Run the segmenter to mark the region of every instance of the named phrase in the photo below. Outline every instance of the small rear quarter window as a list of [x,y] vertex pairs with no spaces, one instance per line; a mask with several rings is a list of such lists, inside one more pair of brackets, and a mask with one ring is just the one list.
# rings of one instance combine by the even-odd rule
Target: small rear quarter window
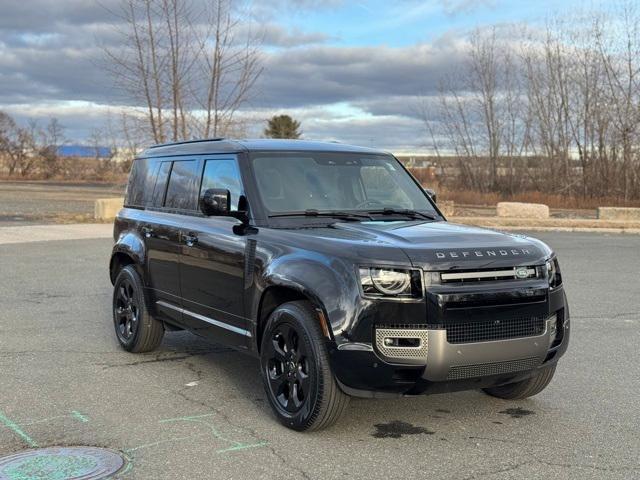
[[156,164],[149,159],[136,159],[133,163],[128,182],[126,193],[126,198],[125,205],[130,206],[144,207],[148,205],[152,196],[155,180]]

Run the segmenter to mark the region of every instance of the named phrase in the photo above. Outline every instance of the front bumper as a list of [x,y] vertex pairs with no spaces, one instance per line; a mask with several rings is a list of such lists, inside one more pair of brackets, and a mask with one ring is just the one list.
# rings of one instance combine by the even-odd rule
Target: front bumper
[[445,329],[426,329],[427,346],[423,358],[405,359],[392,359],[382,354],[373,341],[369,343],[343,342],[331,349],[332,366],[341,387],[348,394],[365,397],[409,394],[436,393],[483,388],[521,381],[531,376],[539,369],[555,364],[567,349],[569,341],[570,318],[566,298],[562,295],[563,308],[556,313],[562,317],[550,316],[545,322],[544,331],[539,335],[510,339],[469,343],[448,343]]
[[525,370],[537,367],[543,363],[555,338],[556,318],[552,317],[545,322],[545,330],[542,335],[522,338],[461,344],[452,344],[447,342],[447,330],[428,330],[428,350],[426,360],[426,364],[422,378],[429,381],[444,381]]

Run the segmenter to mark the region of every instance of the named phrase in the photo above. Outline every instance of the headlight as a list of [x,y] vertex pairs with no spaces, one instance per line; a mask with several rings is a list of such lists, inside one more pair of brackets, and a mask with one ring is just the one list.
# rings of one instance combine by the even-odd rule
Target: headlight
[[558,261],[555,257],[546,262],[547,277],[551,288],[556,288],[562,284],[562,279]]
[[368,296],[410,297],[421,297],[422,291],[419,272],[410,270],[379,268],[368,268],[364,267],[360,269],[360,277],[363,293]]

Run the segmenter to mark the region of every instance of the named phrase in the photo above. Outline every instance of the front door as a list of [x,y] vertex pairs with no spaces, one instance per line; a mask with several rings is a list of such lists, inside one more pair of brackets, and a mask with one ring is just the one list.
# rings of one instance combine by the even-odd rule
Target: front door
[[[230,217],[184,217],[181,228],[181,239],[180,279],[185,321],[197,332],[214,340],[240,347],[247,347],[250,334],[245,316],[243,301],[244,291],[244,272],[246,237],[233,233],[233,227],[238,221]],[[239,196],[243,194],[242,184],[236,158],[231,157],[205,159],[200,194],[209,188],[219,188],[228,189],[231,194],[231,210],[237,210]]]

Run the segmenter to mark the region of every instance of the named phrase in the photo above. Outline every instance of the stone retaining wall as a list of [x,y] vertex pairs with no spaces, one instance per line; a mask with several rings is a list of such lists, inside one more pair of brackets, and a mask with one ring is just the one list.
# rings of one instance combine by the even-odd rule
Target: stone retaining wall
[[497,216],[500,217],[530,218],[541,219],[549,218],[549,207],[546,205],[540,204],[513,202],[499,202],[496,208]]
[[95,219],[100,220],[110,220],[115,218],[117,214],[123,207],[123,201],[124,199],[120,197],[99,199],[95,200],[94,215]]

